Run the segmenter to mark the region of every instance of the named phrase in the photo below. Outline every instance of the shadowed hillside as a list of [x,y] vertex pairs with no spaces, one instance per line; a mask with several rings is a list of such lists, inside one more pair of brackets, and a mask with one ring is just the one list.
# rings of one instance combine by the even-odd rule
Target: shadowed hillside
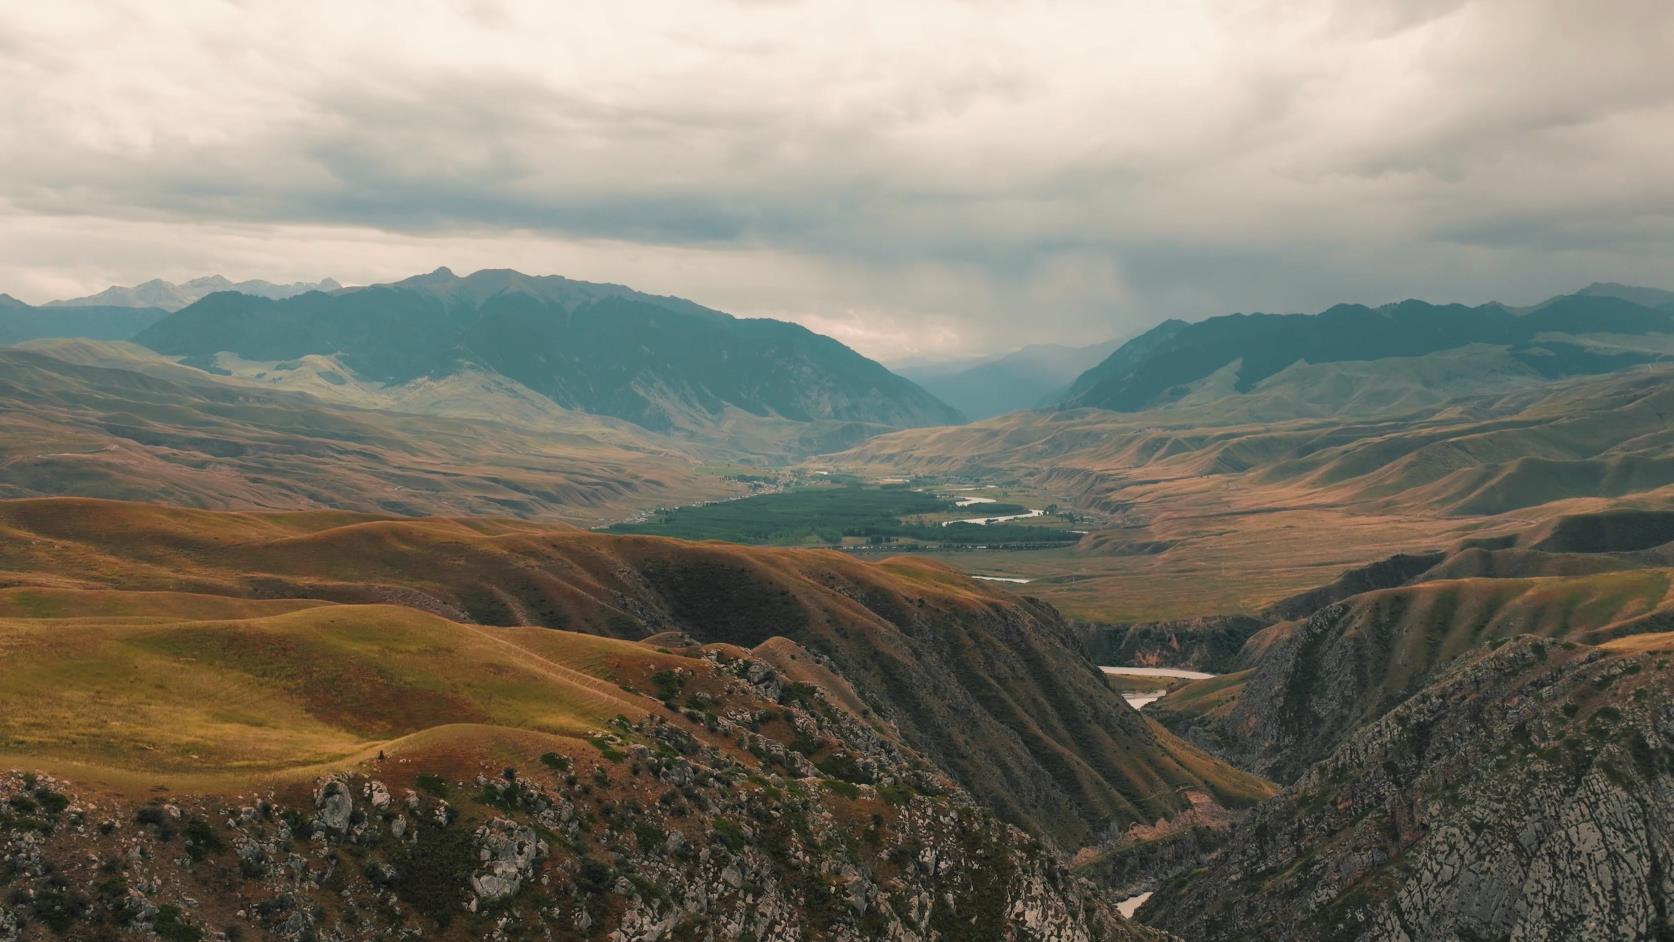
[[[1250,768],[1289,782],[1355,732],[1380,719],[1473,651],[1521,635],[1598,645],[1621,638],[1674,631],[1674,549],[1667,547],[1666,514],[1616,512],[1562,518],[1492,547],[1468,544],[1421,572],[1405,566],[1405,578],[1386,580],[1386,587],[1338,598],[1322,590],[1317,610],[1295,615],[1306,595],[1286,604],[1295,620],[1279,622],[1252,637],[1245,645],[1241,666],[1249,669],[1234,687],[1219,679],[1194,683],[1155,707],[1159,719]],[[1375,568],[1386,574],[1402,573],[1399,558]],[[1197,698],[1195,688],[1216,691],[1213,698]]]
[[[999,822],[888,730],[851,712],[839,684],[830,692],[791,679],[820,673],[810,653],[785,640],[757,652],[731,646],[661,648],[551,629],[468,626],[406,608],[103,590],[1,590],[0,760],[30,771],[0,773],[0,850],[8,891],[0,923],[11,938],[113,938],[137,930],[175,941],[254,930],[271,939],[322,937],[469,939],[503,937],[507,925],[562,926],[569,938],[598,937],[662,923],[686,938],[708,927],[723,937],[928,935],[1017,940],[1151,938],[1055,861],[1046,846]],[[920,852],[950,866],[917,868]]]
[[8,295],[0,294],[0,346],[43,338],[60,337],[80,337],[102,340],[126,340],[166,316],[166,312],[158,307],[140,307],[97,305],[63,308],[30,306]]
[[333,513],[225,514],[75,500],[0,503],[0,574],[17,585],[180,591],[251,598],[312,598],[351,603],[399,604],[463,622],[487,625],[540,625],[632,639],[677,630],[703,641],[751,647],[782,636],[825,658],[857,691],[874,715],[1008,817],[1074,846],[1112,825],[1149,821],[1184,807],[1183,788],[1203,789],[1227,803],[1239,804],[1264,794],[1264,783],[1228,769],[1134,713],[1075,649],[1067,627],[1052,608],[976,582],[940,565],[907,558],[870,566],[838,553],[770,550],[596,534],[506,520],[397,520]]

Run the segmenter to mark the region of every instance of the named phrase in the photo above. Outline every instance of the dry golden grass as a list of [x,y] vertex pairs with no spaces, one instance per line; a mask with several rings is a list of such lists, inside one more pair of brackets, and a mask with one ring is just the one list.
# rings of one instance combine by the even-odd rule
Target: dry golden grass
[[[125,607],[132,612],[155,600],[164,604],[152,615],[0,618],[0,654],[8,668],[0,674],[0,759],[89,777],[194,782],[284,776],[356,761],[380,750],[411,748],[415,737],[464,724],[550,736],[577,736],[602,728],[614,717],[641,718],[655,704],[584,668],[620,673],[629,664],[641,673],[682,660],[629,643],[563,632],[471,627],[395,606],[312,606],[281,614],[221,620],[177,620],[181,598],[148,594]],[[99,597],[82,606],[60,596],[59,609],[80,612],[107,606],[109,593],[89,593]]]
[[1331,581],[1342,571],[1396,553],[1448,548],[1464,538],[1520,532],[1556,517],[1619,506],[1674,507],[1674,437],[1664,417],[1674,406],[1668,371],[1651,370],[1578,380],[1396,415],[1319,415],[1260,424],[1247,421],[1247,410],[1263,407],[1260,395],[1129,414],[1092,410],[1013,414],[958,428],[903,431],[873,439],[827,463],[863,473],[951,475],[971,480],[1015,479],[1097,517],[1089,535],[1073,549],[934,554],[960,569],[1031,579],[1020,591],[1042,597],[1072,616],[1105,621],[1145,621],[1258,610],[1288,596]]

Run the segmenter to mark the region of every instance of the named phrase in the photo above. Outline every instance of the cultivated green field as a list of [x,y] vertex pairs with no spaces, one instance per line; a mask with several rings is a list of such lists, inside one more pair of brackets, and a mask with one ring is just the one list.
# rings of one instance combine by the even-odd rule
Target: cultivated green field
[[1028,512],[1029,508],[1019,504],[995,502],[959,508],[954,500],[904,486],[839,485],[814,487],[664,511],[648,521],[612,525],[611,532],[766,545],[838,545],[847,542],[967,545],[1074,543],[1081,535],[1059,527],[1035,525],[1042,517],[1016,523],[976,524],[949,521],[980,516],[997,517]]

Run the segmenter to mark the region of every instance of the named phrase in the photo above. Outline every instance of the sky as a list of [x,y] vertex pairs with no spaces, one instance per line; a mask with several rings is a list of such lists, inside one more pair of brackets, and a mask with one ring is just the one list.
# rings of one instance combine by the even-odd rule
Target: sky
[[736,314],[797,320],[887,362],[974,355],[1038,342],[1095,343],[1176,315],[1190,319],[1237,311],[1316,311],[1339,301],[1447,300],[1527,303],[1601,279],[1674,288],[1674,4],[1663,1],[1197,0],[818,2],[441,2],[57,0],[0,5],[0,290],[35,303],[159,277],[379,282],[437,268],[511,267],[680,295]]

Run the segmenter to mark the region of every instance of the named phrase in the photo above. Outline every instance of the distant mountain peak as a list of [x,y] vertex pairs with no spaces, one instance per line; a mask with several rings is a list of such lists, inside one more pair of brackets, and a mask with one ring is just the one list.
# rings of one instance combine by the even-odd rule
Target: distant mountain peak
[[459,280],[458,276],[448,266],[440,266],[425,274],[415,275],[394,283],[400,285],[424,286],[444,283]]
[[325,278],[317,282],[301,282],[278,284],[262,280],[234,282],[220,274],[210,274],[177,284],[161,279],[153,279],[131,286],[113,286],[90,296],[48,302],[47,307],[106,307],[159,308],[170,311],[179,310],[212,293],[230,291],[276,300],[314,291],[335,291],[343,286],[333,278]]
[[1674,304],[1674,291],[1659,288],[1629,285],[1615,282],[1593,282],[1575,294],[1582,296],[1607,297],[1619,299],[1650,307],[1668,307]]

